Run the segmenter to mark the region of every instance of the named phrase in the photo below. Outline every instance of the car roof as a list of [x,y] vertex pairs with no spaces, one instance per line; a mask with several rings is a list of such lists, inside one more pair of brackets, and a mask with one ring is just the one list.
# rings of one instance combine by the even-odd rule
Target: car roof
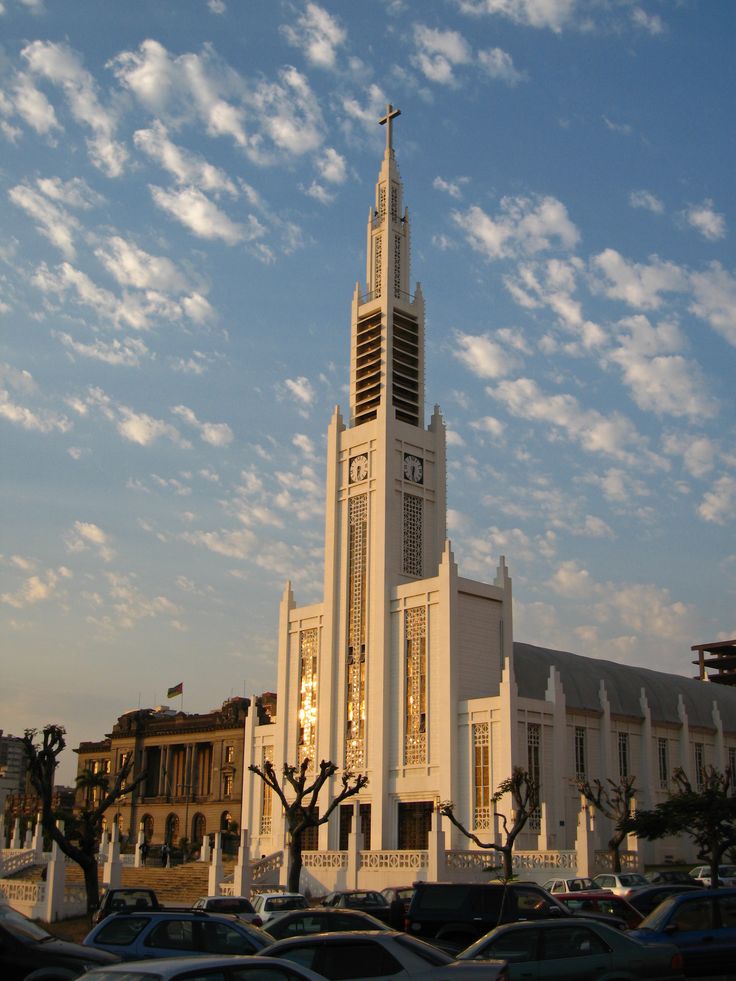
[[592,900],[596,899],[609,901],[613,899],[626,902],[625,898],[616,895],[609,890],[581,890],[568,893],[561,893],[555,894],[557,898],[562,900],[583,898]]
[[[189,956],[181,956],[129,961],[116,964],[100,965],[98,969],[107,971],[112,970],[117,974],[125,974],[133,970],[139,970],[143,973],[163,973],[168,971],[173,972],[179,970],[192,970],[233,966],[234,962],[247,967],[251,965],[273,968],[273,958],[259,955],[249,955],[245,958],[229,955],[208,955],[195,957]],[[294,965],[297,970],[319,981],[325,980],[310,969],[301,965]]]
[[283,945],[313,941],[317,937],[321,940],[335,940],[358,939],[368,937],[384,939],[386,938],[403,937],[407,935],[401,931],[391,930],[364,930],[336,931],[328,931],[318,934],[310,934],[284,938],[273,943],[268,949],[269,951]]

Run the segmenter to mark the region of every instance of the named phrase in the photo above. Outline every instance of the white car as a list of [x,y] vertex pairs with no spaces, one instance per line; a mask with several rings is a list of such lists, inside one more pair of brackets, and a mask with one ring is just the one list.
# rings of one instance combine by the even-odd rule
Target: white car
[[256,911],[249,899],[243,896],[225,896],[221,895],[201,897],[192,904],[192,910],[202,910],[222,914],[231,914],[241,921],[258,927],[262,926],[262,919]]
[[93,969],[84,975],[85,981],[180,981],[190,981],[194,979],[215,979],[219,981],[325,981],[311,970],[294,964],[284,965],[261,956],[236,957],[206,956],[158,958],[154,963],[148,959]]
[[652,885],[642,873],[602,873],[594,876],[595,887],[599,889],[603,889],[625,898],[633,894],[637,889]]
[[262,893],[254,897],[253,908],[260,918],[262,925],[266,925],[271,917],[287,911],[305,909],[309,907],[306,897],[299,893],[283,892],[272,892],[268,893]]
[[[736,866],[732,865],[721,865],[718,869],[718,885],[731,887],[736,885]],[[703,865],[694,868],[690,870],[689,874],[695,882],[700,883],[709,889],[711,885],[711,866]]]
[[382,932],[361,931],[357,932],[328,933],[276,941],[263,955],[309,968],[331,981],[387,981],[391,978],[403,981],[479,981],[510,981],[506,960],[493,960],[481,962],[461,962],[426,942],[406,934],[392,931]]
[[572,878],[548,879],[542,886],[548,893],[567,893],[583,891],[591,891],[600,890],[601,888],[593,879],[586,877],[576,877]]

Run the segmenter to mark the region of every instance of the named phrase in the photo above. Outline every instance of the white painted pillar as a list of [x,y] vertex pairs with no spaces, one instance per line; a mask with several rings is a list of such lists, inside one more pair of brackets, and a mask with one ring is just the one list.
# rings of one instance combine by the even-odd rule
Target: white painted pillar
[[108,848],[107,857],[103,869],[102,883],[105,888],[119,888],[121,884],[121,869],[119,839],[119,830],[116,820],[113,825],[111,840]]
[[223,875],[221,838],[221,831],[215,832],[213,849],[209,868],[208,883],[208,895],[213,896],[220,896],[220,885]]
[[686,707],[681,693],[678,696],[678,716],[681,722],[680,737],[679,741],[680,745],[680,765],[689,779],[695,784],[695,779],[697,775],[693,773],[693,763],[690,752],[690,743],[689,720]]
[[205,833],[203,837],[202,848],[201,846],[199,861],[205,863],[209,863],[211,856],[210,838],[209,833]]
[[723,724],[718,705],[714,699],[712,709],[712,718],[715,729],[714,752],[714,767],[724,774],[727,765],[727,755],[725,745]]
[[249,834],[248,830],[241,828],[238,858],[234,870],[233,886],[235,895],[239,895],[249,898],[251,889],[251,876],[250,855]]
[[5,819],[4,814],[0,811],[0,856],[5,849],[6,834],[5,827]]
[[34,852],[35,864],[39,864],[42,862],[43,850],[43,838],[42,815],[39,811],[37,815],[32,842],[31,846]]
[[441,824],[442,816],[436,808],[432,814],[429,835],[429,847],[427,877],[427,881],[442,881],[446,873],[445,837]]
[[15,850],[20,849],[21,845],[20,830],[20,817],[16,817],[14,824],[13,834],[12,836],[10,848]]
[[[65,857],[56,843],[52,839],[51,858],[46,868],[45,894],[44,901],[45,908],[43,919],[47,922],[53,922],[60,917],[64,902],[65,880]],[[63,834],[64,828],[64,821],[57,821],[56,826]]]
[[363,845],[363,836],[360,830],[359,802],[353,802],[353,809],[351,830],[348,837],[347,878],[346,889],[354,889],[358,888],[358,884],[360,861],[360,855]]
[[[545,696],[545,700],[552,705],[552,732],[543,721],[541,754],[542,752],[540,798],[543,798],[542,826],[537,847],[542,850],[561,849],[566,847],[567,834],[564,827],[565,813],[565,802],[568,790],[567,780],[574,767],[570,766],[567,721],[566,700],[559,672],[553,665],[550,672]],[[548,735],[552,742],[551,756],[545,752],[545,741]],[[546,773],[544,764],[545,756],[549,761],[549,769]]]
[[143,864],[143,860],[141,852],[141,847],[145,840],[144,825],[142,821],[139,824],[138,834],[135,846],[134,863],[134,868],[140,868]]
[[592,877],[596,872],[594,859],[595,855],[595,812],[593,806],[588,803],[581,794],[580,799],[580,809],[578,813],[577,833],[575,842],[576,856],[576,876]]

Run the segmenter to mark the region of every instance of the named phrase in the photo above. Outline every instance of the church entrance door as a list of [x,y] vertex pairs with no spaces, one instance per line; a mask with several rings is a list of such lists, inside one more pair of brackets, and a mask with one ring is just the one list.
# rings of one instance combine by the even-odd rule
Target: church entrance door
[[398,850],[423,850],[428,848],[429,834],[434,806],[433,802],[413,802],[409,803],[398,803]]

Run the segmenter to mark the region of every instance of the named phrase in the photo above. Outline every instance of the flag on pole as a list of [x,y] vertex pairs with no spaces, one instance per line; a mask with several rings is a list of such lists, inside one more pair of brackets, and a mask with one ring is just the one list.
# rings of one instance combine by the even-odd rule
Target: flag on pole
[[167,695],[169,699],[179,696],[183,695],[183,683],[181,682],[176,685],[172,687],[168,688]]

